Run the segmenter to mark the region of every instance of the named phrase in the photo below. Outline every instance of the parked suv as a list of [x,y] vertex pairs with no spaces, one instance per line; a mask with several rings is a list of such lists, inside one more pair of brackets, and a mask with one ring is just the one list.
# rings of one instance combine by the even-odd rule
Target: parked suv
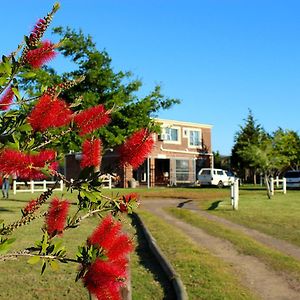
[[220,188],[231,185],[234,181],[234,175],[233,177],[230,172],[229,176],[229,172],[222,169],[204,168],[199,171],[199,172],[197,176],[197,179],[200,185],[214,185],[219,187]]
[[286,187],[289,188],[300,188],[300,170],[288,170],[284,175],[284,176],[286,179]]

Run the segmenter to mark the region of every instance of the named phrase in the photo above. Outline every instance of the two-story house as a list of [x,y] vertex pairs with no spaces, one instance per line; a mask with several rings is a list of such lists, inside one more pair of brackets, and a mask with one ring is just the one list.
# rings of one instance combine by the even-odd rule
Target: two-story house
[[[117,174],[120,179],[120,186],[127,188],[133,177],[141,185],[145,185],[149,187],[158,186],[171,186],[195,183],[197,172],[203,167],[208,167],[212,165],[213,161],[211,145],[211,125],[162,119],[155,119],[161,125],[161,134],[154,134],[155,145],[151,153],[142,165],[136,171],[129,167],[121,169],[117,166],[118,157],[114,152],[105,154],[102,159],[101,168],[101,172]],[[65,174],[68,179],[72,178],[76,178],[80,170],[80,154],[70,154],[66,156],[66,163]]]

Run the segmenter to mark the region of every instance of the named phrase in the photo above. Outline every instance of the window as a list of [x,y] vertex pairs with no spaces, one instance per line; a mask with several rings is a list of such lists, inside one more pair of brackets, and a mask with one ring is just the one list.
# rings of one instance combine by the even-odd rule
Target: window
[[176,160],[176,181],[188,181],[189,179],[189,160],[178,160],[180,159]]
[[190,130],[189,135],[189,145],[195,147],[200,147],[202,146],[201,139],[201,131],[197,130]]
[[168,141],[172,141],[176,142],[179,141],[179,137],[178,128],[174,128],[166,127],[164,129],[164,140]]

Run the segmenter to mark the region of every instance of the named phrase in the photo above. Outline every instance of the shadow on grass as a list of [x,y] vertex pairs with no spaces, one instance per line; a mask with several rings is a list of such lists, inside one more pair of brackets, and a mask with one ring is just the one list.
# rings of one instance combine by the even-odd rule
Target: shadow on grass
[[4,208],[0,207],[0,212],[12,212],[14,211]]
[[212,203],[211,204],[209,208],[206,209],[208,210],[213,210],[217,209],[220,203],[224,201],[221,200],[217,200],[219,201],[216,201]]
[[136,252],[142,265],[153,274],[154,279],[159,282],[164,292],[164,300],[171,300],[176,299],[176,297],[173,289],[172,284],[159,264],[157,260],[150,250],[149,248],[143,232],[138,222],[134,216],[131,216],[131,221],[132,225],[136,228],[137,239],[137,243]]
[[180,202],[177,206],[178,208],[182,208],[185,204],[192,202],[193,200],[192,201],[191,199],[186,201]]

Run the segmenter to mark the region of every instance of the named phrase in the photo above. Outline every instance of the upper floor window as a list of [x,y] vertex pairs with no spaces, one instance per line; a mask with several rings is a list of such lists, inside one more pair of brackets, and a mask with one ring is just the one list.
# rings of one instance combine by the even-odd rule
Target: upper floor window
[[177,128],[173,128],[167,127],[163,130],[165,131],[165,136],[164,140],[171,141],[178,141],[179,139],[178,130]]
[[189,146],[197,147],[201,147],[202,146],[201,137],[201,131],[199,130],[190,130],[189,133]]

